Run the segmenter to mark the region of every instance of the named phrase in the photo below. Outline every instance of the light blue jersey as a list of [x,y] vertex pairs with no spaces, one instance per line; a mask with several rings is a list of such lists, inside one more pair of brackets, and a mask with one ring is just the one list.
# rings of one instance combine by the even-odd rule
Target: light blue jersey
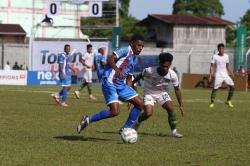
[[137,61],[137,58],[132,49],[130,46],[126,46],[128,47],[123,47],[114,51],[114,55],[115,54],[117,58],[116,62],[116,66],[122,71],[122,76],[123,76],[120,80],[115,74],[115,70],[110,66],[107,64],[104,70],[102,85],[102,87],[103,93],[106,101],[106,105],[114,102],[118,102],[119,100],[126,101],[131,99],[138,95],[137,94],[135,90],[127,85],[126,86],[125,80],[129,74],[132,75]]
[[[62,86],[70,86],[71,84],[71,70],[70,63],[71,63],[70,59],[70,55],[68,53],[68,56],[65,52],[61,54],[61,56],[60,54],[58,58],[60,69],[61,67],[61,71],[59,71],[59,77],[62,83]],[[62,79],[62,73],[64,73],[65,77],[65,79]]]
[[134,68],[137,62],[137,58],[130,46],[126,46],[128,47],[123,47],[114,51],[114,53],[118,59],[116,62],[116,66],[122,71],[123,75],[124,76],[120,79],[116,76],[115,75],[115,70],[110,67],[112,66],[106,65],[104,72],[104,78],[110,83],[116,86],[117,86],[117,88],[121,87],[122,88],[125,84],[125,80],[129,74],[133,76]]
[[101,81],[105,66],[101,64],[104,63],[102,62],[106,63],[106,56],[99,53],[95,56],[95,57],[94,61],[97,73],[97,74],[99,81]]

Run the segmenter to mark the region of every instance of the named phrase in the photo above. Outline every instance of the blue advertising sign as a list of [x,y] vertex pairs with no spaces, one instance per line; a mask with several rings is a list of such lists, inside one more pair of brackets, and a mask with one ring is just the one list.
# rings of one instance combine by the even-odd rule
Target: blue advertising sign
[[59,77],[59,72],[43,71],[29,71],[28,73],[28,77],[27,84],[30,85],[61,85],[61,83]]

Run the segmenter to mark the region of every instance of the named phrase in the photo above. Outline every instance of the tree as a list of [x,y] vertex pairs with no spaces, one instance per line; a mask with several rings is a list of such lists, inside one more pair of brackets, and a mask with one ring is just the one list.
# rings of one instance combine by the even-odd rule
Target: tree
[[223,14],[224,16],[224,10],[223,6],[220,2],[219,0],[175,0],[174,4],[173,5],[173,14],[183,15],[187,15],[204,16],[214,16],[221,17]]
[[[110,0],[110,1],[103,3],[103,17],[99,18],[82,18],[81,21],[81,25],[82,25],[87,28],[82,29],[83,33],[88,35],[91,37],[107,38],[111,38],[112,36],[112,27],[114,27],[116,18],[115,11],[116,11],[115,0]],[[134,33],[138,33],[141,34],[145,32],[145,28],[141,28],[136,27],[136,23],[139,21],[135,19],[135,18],[129,15],[129,6],[130,0],[119,0],[120,2],[119,12],[120,16],[120,24],[122,36],[122,38],[126,38]],[[103,29],[102,30],[103,27],[108,27]]]
[[249,37],[250,33],[250,10],[248,9],[241,19],[240,22],[243,26],[244,25],[247,29],[247,33]]

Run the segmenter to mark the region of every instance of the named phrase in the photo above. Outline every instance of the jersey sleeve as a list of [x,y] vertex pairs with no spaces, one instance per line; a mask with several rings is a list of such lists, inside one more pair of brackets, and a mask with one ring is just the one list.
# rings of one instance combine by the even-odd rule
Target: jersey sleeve
[[229,56],[227,54],[226,58],[227,56],[226,60],[226,63],[229,63]]
[[113,52],[116,56],[118,58],[123,57],[127,55],[129,50],[128,51],[128,47],[123,47],[119,49],[118,49]]
[[60,55],[58,59],[59,67],[60,67],[62,72],[65,73],[65,64],[66,66],[65,61],[65,57],[62,55]]
[[85,53],[82,57],[81,59],[86,60],[87,56],[87,53]]
[[213,55],[212,58],[211,63],[214,64],[215,64],[215,55]]
[[176,73],[174,72],[172,72],[171,75],[172,75],[171,80],[171,82],[175,88],[176,87],[179,86],[179,81]]
[[152,70],[151,67],[147,67],[149,68],[145,68],[142,72],[142,76],[143,78],[148,76],[152,74]]

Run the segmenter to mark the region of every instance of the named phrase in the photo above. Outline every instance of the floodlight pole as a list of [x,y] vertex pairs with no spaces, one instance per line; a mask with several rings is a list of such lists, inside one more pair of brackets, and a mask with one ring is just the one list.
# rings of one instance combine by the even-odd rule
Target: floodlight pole
[[119,27],[119,0],[116,0],[116,27]]
[[34,16],[35,12],[35,7],[34,0],[32,0],[32,23],[30,36],[29,41],[29,63],[28,65],[30,70],[32,70],[32,45],[34,38],[33,40],[34,36],[34,20],[35,22],[34,18],[35,20],[35,14]]

